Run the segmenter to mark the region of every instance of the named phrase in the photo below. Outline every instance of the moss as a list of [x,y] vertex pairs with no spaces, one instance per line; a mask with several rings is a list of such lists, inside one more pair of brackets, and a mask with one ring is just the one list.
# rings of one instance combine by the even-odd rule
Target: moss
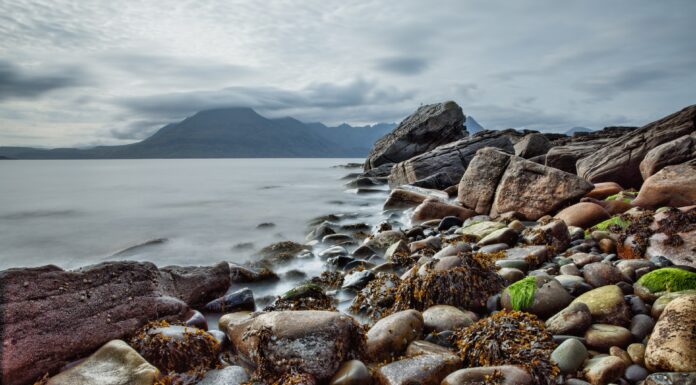
[[615,232],[619,232],[627,228],[631,223],[629,220],[620,216],[615,216],[598,224],[593,227],[594,230],[610,231]]
[[662,292],[676,292],[686,290],[691,290],[696,289],[696,273],[677,268],[663,268],[648,273],[642,276],[638,281],[639,284],[644,286],[653,293]]
[[511,302],[514,310],[520,310],[528,308],[532,305],[534,298],[534,294],[536,290],[536,278],[533,276],[529,276],[508,286],[507,290],[510,296]]

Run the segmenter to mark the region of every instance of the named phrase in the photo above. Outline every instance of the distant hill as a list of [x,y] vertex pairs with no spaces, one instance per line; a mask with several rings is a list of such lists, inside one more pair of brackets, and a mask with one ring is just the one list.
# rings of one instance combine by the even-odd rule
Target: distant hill
[[470,135],[472,135],[476,133],[484,130],[484,128],[471,116],[467,116],[465,122],[465,124],[466,128]]
[[291,117],[276,119],[265,118],[249,108],[222,108],[198,112],[180,122],[166,125],[150,137],[140,142],[126,145],[112,146],[102,146],[86,149],[60,148],[47,150],[22,147],[0,147],[0,156],[18,159],[96,159],[119,158],[237,158],[284,157],[363,157],[367,155],[373,143],[396,126],[392,124],[379,124],[374,126],[354,127],[343,125],[336,127],[327,127],[320,123],[305,124]]
[[568,136],[572,136],[576,133],[580,132],[585,133],[589,133],[595,131],[591,129],[584,127],[574,127],[564,132],[564,134]]

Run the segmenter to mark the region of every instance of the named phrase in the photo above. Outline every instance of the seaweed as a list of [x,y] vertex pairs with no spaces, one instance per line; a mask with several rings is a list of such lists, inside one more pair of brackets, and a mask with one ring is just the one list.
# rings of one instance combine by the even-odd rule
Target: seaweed
[[511,311],[503,310],[492,315],[456,332],[457,344],[460,356],[466,367],[509,365],[519,365],[528,371],[532,377],[534,385],[548,385],[555,384],[555,379],[560,372],[558,367],[551,361],[550,356],[556,345],[550,333],[545,330],[543,322],[534,315],[518,311]]
[[335,299],[327,295],[322,287],[313,283],[306,283],[298,287],[290,290],[275,300],[273,304],[264,308],[264,311],[299,310],[321,310],[336,311]]
[[366,314],[370,319],[375,320],[382,318],[394,304],[395,300],[396,291],[401,280],[395,273],[379,272],[373,280],[368,283],[367,286],[357,293],[351,304],[350,311],[355,314]]
[[508,286],[507,290],[509,294],[513,309],[518,310],[529,308],[532,304],[534,300],[534,294],[536,290],[536,278],[533,276],[529,276]]
[[645,287],[653,293],[662,292],[675,292],[696,289],[696,273],[679,268],[667,267],[650,272],[642,276],[638,281],[639,284]]
[[341,287],[343,283],[344,278],[344,274],[342,272],[334,271],[323,271],[320,276],[311,278],[308,282],[314,284],[319,285],[327,289],[336,289]]

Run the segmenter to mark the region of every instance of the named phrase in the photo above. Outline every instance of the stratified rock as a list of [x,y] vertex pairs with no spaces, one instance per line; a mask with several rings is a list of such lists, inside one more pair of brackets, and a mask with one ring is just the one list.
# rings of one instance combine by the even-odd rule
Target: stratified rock
[[510,158],[509,154],[498,149],[490,147],[479,150],[469,164],[469,166],[459,182],[458,191],[458,201],[465,207],[472,209],[478,214],[489,214],[498,184],[509,162]]
[[380,320],[371,327],[367,334],[367,355],[373,361],[379,362],[400,355],[407,347],[410,342],[417,339],[421,336],[423,328],[423,317],[420,312],[413,310],[405,310],[391,315]]
[[72,360],[91,353],[109,341],[126,337],[151,320],[161,319],[182,319],[188,309],[186,303],[174,297],[203,299],[210,296],[211,292],[187,293],[169,292],[177,287],[176,283],[162,282],[173,277],[167,274],[163,276],[153,264],[132,262],[108,262],[72,271],[66,271],[54,266],[24,269],[11,269],[0,272],[2,287],[0,302],[3,317],[2,376],[2,383],[8,385],[23,385],[32,382],[46,373],[52,373]]
[[392,170],[389,180],[390,186],[398,186],[404,184],[412,183],[436,174],[446,174],[452,184],[459,181],[478,150],[487,147],[496,147],[509,152],[513,151],[512,144],[504,131],[485,131],[473,136],[440,146],[430,151],[396,164]]
[[122,385],[126,384],[133,385],[152,385],[157,378],[159,371],[149,363],[127,344],[120,340],[113,340],[103,346],[81,363],[49,379],[46,385]]
[[586,157],[581,159],[577,163],[578,175],[593,182],[615,181],[625,187],[639,187],[643,181],[639,166],[650,150],[662,144],[692,133],[696,130],[696,104],[656,121],[651,123],[611,141]]
[[643,178],[645,180],[667,166],[674,165],[686,162],[692,159],[696,158],[696,130],[689,135],[685,135],[666,143],[664,143],[650,150],[640,164],[640,171]]
[[461,108],[453,100],[442,103],[421,106],[416,112],[402,121],[396,129],[377,141],[370,152],[365,163],[365,170],[373,169],[384,164],[400,162],[431,150],[441,145],[463,138],[467,133],[463,125],[465,117]]
[[374,373],[374,377],[377,384],[382,385],[408,385],[412,384],[427,385],[439,385],[447,375],[461,367],[461,359],[453,354],[424,354],[403,359],[387,364],[376,369]]
[[646,208],[657,208],[663,206],[678,207],[696,205],[696,159],[685,163],[666,167],[650,177],[644,182],[637,197],[632,203],[633,205]]
[[454,216],[463,220],[475,216],[475,212],[469,209],[430,198],[419,205],[414,211],[411,218],[415,222],[421,222],[436,219],[441,219],[448,216]]
[[514,151],[517,156],[527,159],[546,154],[552,147],[552,145],[545,135],[540,133],[532,133],[527,135],[521,140],[514,145]]
[[461,369],[454,372],[447,376],[440,385],[476,385],[485,384],[492,380],[499,381],[494,383],[504,385],[531,385],[533,382],[532,378],[527,371],[517,366],[508,365],[502,366],[490,366]]
[[645,365],[652,371],[696,372],[696,315],[696,295],[685,295],[675,299],[668,304],[657,322],[646,347],[645,356]]
[[565,145],[552,147],[547,153],[545,159],[545,166],[552,167],[570,173],[575,174],[577,173],[576,166],[576,162],[580,159],[585,157],[593,153],[604,145],[610,141],[610,139],[600,139],[596,140],[579,142],[573,142]]
[[417,206],[428,198],[438,199],[444,201],[448,200],[448,195],[440,191],[421,188],[415,188],[411,186],[405,186],[401,188],[396,188],[391,191],[389,196],[383,207],[385,210],[392,209],[403,209]]
[[329,380],[344,361],[359,357],[363,350],[363,332],[359,325],[350,317],[337,312],[321,311],[275,311],[266,313],[261,313],[239,322],[228,325],[226,332],[232,344],[240,355],[257,366],[257,373],[263,377],[274,378],[290,372],[299,372],[311,375],[319,381]]

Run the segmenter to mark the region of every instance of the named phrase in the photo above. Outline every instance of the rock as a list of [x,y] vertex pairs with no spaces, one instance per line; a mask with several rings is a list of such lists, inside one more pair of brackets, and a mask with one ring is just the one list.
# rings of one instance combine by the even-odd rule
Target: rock
[[467,134],[463,124],[465,118],[461,108],[454,102],[449,101],[442,103],[420,106],[416,112],[405,119],[392,132],[381,138],[375,143],[365,162],[365,170],[371,170],[381,165],[403,161],[431,150],[439,146],[462,138]]
[[451,178],[450,175],[445,172],[439,172],[437,173],[423,178],[411,183],[412,186],[434,189],[444,190],[454,184],[454,182]]
[[587,305],[581,302],[577,302],[570,305],[546,321],[546,328],[549,333],[556,335],[563,335],[567,334],[576,335],[583,335],[590,326],[592,322],[592,316]]
[[372,385],[372,377],[368,369],[363,362],[356,360],[351,360],[343,363],[329,383],[329,385]]
[[424,354],[442,354],[449,355],[454,353],[448,348],[428,341],[422,340],[413,340],[409,345],[404,354],[404,357],[412,357]]
[[113,340],[106,344],[86,359],[75,366],[49,379],[46,385],[91,385],[95,384],[106,385],[152,385],[159,375],[158,369],[150,364],[126,343],[120,340]]
[[639,167],[643,180],[647,180],[648,178],[667,166],[679,164],[690,160],[696,158],[696,130],[689,135],[685,135],[657,146],[648,152],[640,164]]
[[460,206],[458,206],[435,200],[427,199],[415,209],[411,217],[414,222],[421,222],[433,219],[441,219],[448,216],[455,216],[463,220],[476,215],[473,211]]
[[422,240],[411,242],[408,246],[411,253],[414,253],[419,251],[427,249],[434,251],[440,251],[442,244],[441,238],[434,236],[430,236],[427,238]]
[[575,175],[528,161],[518,157],[511,157],[510,161],[500,180],[490,213],[501,213],[514,210],[520,213],[528,220],[535,220],[556,210],[564,204],[579,199],[592,189],[592,184]]
[[482,221],[480,222],[476,222],[468,225],[464,225],[462,228],[457,230],[458,234],[469,236],[479,240],[487,236],[497,230],[505,228],[505,226],[503,223],[490,221]]
[[205,310],[218,313],[231,312],[239,310],[249,310],[253,311],[255,308],[255,303],[252,289],[244,288],[228,294],[220,298],[214,300],[205,305]]
[[398,163],[394,167],[389,177],[390,186],[395,187],[400,185],[414,183],[425,178],[436,175],[440,175],[440,179],[448,179],[448,186],[459,181],[478,150],[487,147],[499,148],[512,152],[512,144],[503,131],[486,131],[474,136],[461,139],[438,147],[430,151]]
[[689,266],[696,269],[696,256],[693,251],[696,250],[696,230],[692,230],[687,232],[677,232],[676,234],[682,241],[675,243],[667,241],[670,237],[663,233],[654,234],[650,238],[648,247],[645,253],[646,257],[650,258],[662,256],[673,264]]
[[[365,240],[364,245],[376,252],[383,253],[392,245],[397,242],[401,240],[406,242],[407,238],[403,232],[399,230],[386,230],[373,235]],[[354,254],[357,253],[357,249]]]
[[649,124],[613,140],[577,162],[577,170],[579,175],[592,182],[599,182],[614,181],[628,187],[639,187],[643,181],[640,171],[639,166],[650,150],[662,144],[692,133],[696,128],[696,104]]
[[632,337],[630,331],[624,327],[606,324],[592,324],[585,334],[585,340],[588,347],[602,351],[608,351],[610,347],[615,346],[623,348],[627,347],[632,341]]
[[506,280],[509,285],[520,280],[524,278],[525,274],[522,270],[514,268],[501,268],[497,273]]
[[630,330],[634,340],[637,341],[642,341],[645,337],[649,335],[653,328],[655,324],[654,320],[650,316],[643,314],[638,314],[633,316],[630,326]]
[[345,256],[349,254],[346,248],[342,246],[332,246],[318,253],[318,256],[323,259],[327,259],[341,256]]
[[280,278],[272,271],[266,268],[262,268],[257,270],[253,270],[233,263],[229,263],[230,277],[230,283],[253,283],[265,281],[274,281]]
[[226,330],[227,335],[240,356],[266,371],[279,376],[291,372],[301,372],[311,375],[318,381],[328,380],[334,375],[344,361],[358,357],[362,348],[362,328],[350,317],[334,311],[277,311],[257,314],[245,320],[229,325]]
[[625,302],[623,293],[619,287],[615,285],[609,285],[591,290],[577,297],[572,303],[584,303],[589,309],[595,322],[617,325],[627,325],[630,320],[629,309]]
[[696,295],[685,295],[672,300],[666,307],[655,326],[647,345],[645,353],[645,363],[648,369],[655,371],[696,372],[696,332]]
[[536,245],[550,245],[557,253],[564,250],[570,245],[570,234],[567,226],[563,220],[553,220],[552,221],[544,225],[526,229],[522,234],[529,244],[530,243]]
[[638,195],[632,204],[639,207],[654,209],[663,206],[678,207],[696,205],[696,159],[685,163],[666,167],[652,176],[645,180]]
[[365,287],[375,276],[373,272],[369,270],[363,270],[361,271],[355,271],[345,276],[342,287],[344,289],[349,289],[358,291]]
[[488,214],[492,206],[498,184],[510,160],[510,154],[493,147],[488,147],[477,151],[476,155],[471,161],[467,169],[460,180],[458,188],[458,200],[463,206],[471,209],[480,214]]
[[208,371],[203,378],[197,385],[241,385],[249,380],[249,376],[243,368],[239,366],[230,366],[219,369],[216,369]]
[[391,191],[387,200],[384,204],[383,208],[386,210],[393,209],[402,209],[419,206],[428,196],[424,194],[417,192],[403,189],[399,188],[396,188]]
[[654,373],[649,375],[644,381],[643,385],[691,385],[696,383],[696,372],[688,373],[682,373],[674,372],[672,373]]
[[[509,249],[505,251],[506,259],[514,261],[517,260],[525,263],[526,267],[515,266],[509,265],[504,267],[516,267],[526,271],[529,266],[537,266],[546,261],[550,253],[549,248],[544,245],[535,245],[533,246],[517,247]],[[501,262],[503,260],[499,260],[495,263]]]
[[193,293],[178,293],[176,282],[168,281],[177,277],[169,274],[161,274],[152,263],[124,262],[104,263],[86,267],[73,271],[66,271],[54,266],[20,269],[11,269],[0,272],[1,291],[0,296],[0,306],[3,315],[2,379],[2,384],[17,385],[30,383],[46,373],[52,373],[74,359],[89,354],[113,339],[125,338],[149,321],[162,318],[172,320],[181,320],[190,308],[177,297],[199,300],[217,295],[217,285],[213,285],[211,293],[202,287],[203,292]]
[[400,355],[407,347],[410,342],[420,337],[422,333],[424,320],[420,312],[413,310],[406,310],[395,313],[380,320],[372,326],[367,333],[366,352],[368,357],[373,361],[379,362]]
[[229,313],[224,315],[219,318],[218,323],[220,330],[227,330],[229,326],[237,324],[247,320],[254,314],[250,311],[236,311],[238,312]]
[[591,154],[610,141],[610,139],[600,139],[596,140],[579,142],[572,142],[565,145],[552,147],[547,153],[545,159],[545,165],[549,167],[553,167],[569,173],[577,174],[576,163],[579,159],[583,158]]
[[417,356],[411,357],[392,362],[376,369],[374,373],[374,377],[377,384],[384,385],[408,385],[412,384],[427,385],[439,385],[446,376],[461,366],[461,359],[453,354],[425,354]]
[[628,366],[632,365],[633,363],[630,357],[626,351],[617,346],[613,346],[609,348],[609,354],[612,356],[618,357],[619,358]]
[[228,289],[230,285],[230,268],[228,263],[221,262],[216,265],[210,266],[183,267],[179,266],[167,266],[160,269],[162,290],[172,293],[176,293],[175,296],[193,307],[201,306],[216,297],[225,293]]
[[626,350],[632,362],[639,365],[644,366],[645,345],[641,343],[633,343],[628,346]]
[[626,366],[624,362],[620,358],[611,356],[601,356],[589,360],[583,371],[586,379],[593,385],[607,385],[616,381],[622,376],[625,370]]
[[387,261],[391,262],[396,259],[395,256],[410,255],[410,250],[407,243],[402,240],[400,240],[392,245],[385,251],[384,257]]
[[602,207],[594,203],[586,202],[581,202],[568,207],[560,211],[554,218],[561,219],[569,226],[575,226],[583,228],[588,228],[594,225],[610,218],[610,214]]
[[572,338],[567,340],[566,340],[557,347],[551,354],[551,360],[556,363],[563,374],[573,374],[579,369],[588,356],[587,350],[583,344],[576,339]]
[[511,365],[493,366],[469,368],[457,370],[449,375],[442,381],[441,385],[476,385],[488,383],[491,377],[498,375],[503,377],[502,381],[495,383],[503,385],[529,385],[533,384],[533,380],[529,373],[520,367]]
[[624,376],[628,381],[632,383],[636,383],[645,379],[649,374],[647,370],[641,366],[633,364],[626,368]]
[[687,295],[692,295],[696,294],[696,290],[686,290],[678,292],[672,293],[668,293],[660,296],[653,304],[651,310],[651,314],[654,319],[658,319],[664,311],[669,303],[675,299]]
[[594,188],[590,192],[586,194],[586,197],[595,199],[602,200],[610,196],[620,193],[623,189],[618,183],[614,182],[600,182],[594,184]]
[[148,324],[139,331],[129,340],[129,344],[146,360],[154,365],[165,373],[173,372],[182,373],[197,369],[211,369],[217,362],[217,355],[220,351],[221,346],[219,341],[213,335],[198,329],[177,325],[168,325]]
[[[573,298],[561,285],[559,282],[553,279],[541,277],[528,277],[509,286],[502,294],[501,301],[503,308],[510,310],[519,310],[534,314],[543,319],[544,319],[556,313],[570,304]],[[531,288],[531,300],[527,304],[526,295],[527,291],[523,288],[527,287]],[[516,306],[517,302],[522,305]]]
[[422,314],[424,322],[424,330],[427,332],[441,332],[446,330],[450,330],[454,331],[464,327],[466,327],[473,323],[473,320],[465,313],[456,307],[447,305],[435,305],[425,310]]
[[274,243],[265,247],[259,251],[259,255],[265,260],[272,264],[281,264],[286,263],[296,257],[296,255],[307,248],[306,246],[295,242],[287,241],[283,241],[281,242]]
[[583,267],[583,274],[585,281],[595,287],[600,287],[615,284],[622,281],[623,277],[619,269],[608,263],[598,262],[588,264]]
[[497,244],[505,244],[509,246],[515,244],[518,238],[518,233],[514,230],[508,227],[500,229],[494,231],[479,241],[478,244],[480,246],[492,245]]
[[568,275],[579,276],[581,275],[580,271],[574,263],[570,263],[560,267],[559,272],[563,275]]
[[459,217],[453,216],[449,216],[442,219],[438,226],[438,230],[443,231],[445,231],[453,227],[461,227],[463,223],[463,222]]
[[546,154],[551,149],[552,145],[545,135],[540,133],[533,133],[523,136],[525,137],[514,145],[514,149],[515,155],[527,159]]

